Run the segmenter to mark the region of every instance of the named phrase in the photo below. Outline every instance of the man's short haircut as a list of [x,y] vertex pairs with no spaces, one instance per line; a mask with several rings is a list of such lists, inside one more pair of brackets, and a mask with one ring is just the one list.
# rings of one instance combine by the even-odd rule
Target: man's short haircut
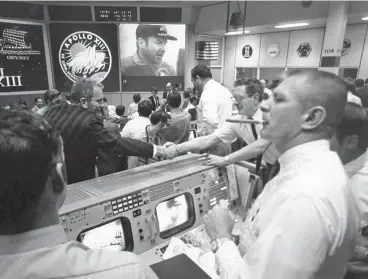
[[252,78],[241,78],[234,81],[234,87],[244,86],[245,84],[246,88],[246,93],[248,97],[251,97],[258,93],[259,97],[259,101],[262,102],[263,100],[263,89],[262,85],[258,79]]
[[119,105],[116,107],[116,111],[115,111],[118,116],[123,116],[125,112],[125,106],[123,105]]
[[365,79],[365,84],[367,84],[368,82],[368,78]]
[[150,100],[144,100],[140,102],[139,101],[138,108],[138,112],[139,116],[145,117],[149,117],[151,115],[153,108],[152,109],[152,104]]
[[181,101],[181,96],[179,92],[175,91],[171,92],[173,93],[168,94],[167,101],[169,105],[173,108],[177,108],[180,107]]
[[[326,117],[324,123],[324,125],[335,129],[341,121],[347,101],[347,92],[346,83],[340,78],[334,74],[329,72],[314,70],[297,69],[286,72],[285,79],[296,76],[304,77],[305,79],[298,84],[298,90],[300,87],[300,91],[308,91],[303,94],[298,94],[298,97],[306,110],[316,106],[322,106],[326,112]],[[330,137],[335,130],[329,130],[328,133]]]
[[345,81],[346,85],[347,91],[349,91],[355,95],[356,93],[356,88],[355,84],[351,82]]
[[94,87],[96,86],[102,88],[103,90],[104,86],[101,84],[94,80],[86,78],[82,78],[73,84],[72,89],[70,95],[72,101],[77,103],[80,102],[80,98],[84,98],[89,102],[90,102],[93,96]]
[[136,104],[140,102],[141,98],[141,95],[139,93],[135,93],[133,96],[133,100],[135,104],[136,102]]
[[152,92],[153,92],[157,93],[158,91],[156,87],[153,87],[149,90]]
[[58,160],[62,143],[60,137],[56,131],[42,116],[26,111],[5,110],[0,113],[0,199],[0,223],[6,221],[15,221],[20,215],[31,211],[36,207],[44,191],[47,180],[50,174],[53,170]]
[[190,97],[190,92],[188,91],[184,91],[183,93],[183,97],[186,99]]
[[207,66],[203,65],[196,65],[191,71],[191,78],[194,79],[198,76],[199,78],[204,79],[208,79],[212,78],[212,74],[210,69]]
[[42,99],[41,97],[35,97],[34,100],[35,105],[38,101],[39,99],[43,100]]
[[171,119],[171,116],[166,112],[162,110],[160,110],[152,113],[150,117],[150,121],[152,125],[156,125],[160,123],[161,122],[163,124],[167,124],[169,119]]
[[358,80],[354,80],[356,81],[354,82],[356,87],[363,87],[364,85],[364,80],[362,79],[356,79]]
[[346,136],[357,135],[358,139],[358,147],[363,150],[367,149],[368,145],[368,116],[367,109],[357,104],[353,103],[347,103],[345,107],[344,115],[340,123],[337,128],[336,133],[337,139],[341,144]]
[[46,104],[47,104],[55,98],[55,97],[60,95],[60,92],[58,90],[54,89],[49,89],[51,90],[47,90],[44,94],[44,100]]

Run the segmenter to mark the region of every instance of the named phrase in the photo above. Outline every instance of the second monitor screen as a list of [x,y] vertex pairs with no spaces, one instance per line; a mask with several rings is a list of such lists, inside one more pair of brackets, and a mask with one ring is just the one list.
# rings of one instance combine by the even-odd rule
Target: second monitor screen
[[156,209],[160,232],[166,231],[183,224],[187,222],[189,219],[188,209],[188,205],[184,194],[166,201],[164,201],[157,205]]

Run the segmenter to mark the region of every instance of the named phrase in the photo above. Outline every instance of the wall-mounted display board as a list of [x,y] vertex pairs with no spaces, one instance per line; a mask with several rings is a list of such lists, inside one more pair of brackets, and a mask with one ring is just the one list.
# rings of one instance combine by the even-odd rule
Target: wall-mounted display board
[[119,29],[119,44],[121,61],[122,91],[148,91],[153,86],[157,87],[159,90],[163,90],[167,82],[174,84],[184,84],[185,45],[185,25],[181,24],[120,24]]
[[92,21],[92,15],[91,6],[79,6],[75,5],[75,6],[53,5],[48,5],[47,7],[50,20],[55,21]]
[[12,92],[31,91],[48,90],[47,66],[46,68],[45,49],[43,35],[43,30],[41,25],[22,24],[5,22],[0,22],[0,92]]
[[260,39],[261,35],[257,34],[258,35],[249,35],[241,36],[237,37],[236,54],[235,62],[236,61],[235,67],[244,68],[258,67],[259,58],[260,50]]
[[138,21],[137,14],[137,7],[124,7],[102,6],[96,6],[94,7],[95,19],[97,21],[108,21],[129,22],[136,22]]
[[10,1],[0,1],[0,17],[4,17],[14,19],[21,19],[44,20],[44,9],[43,5],[22,2]]
[[322,44],[324,36],[325,28],[317,28],[315,29],[299,30],[290,32],[290,37],[287,62],[287,67],[307,67],[311,68],[315,67],[318,68],[320,63],[322,48]]
[[83,77],[94,78],[105,86],[104,92],[119,92],[118,52],[117,27],[115,24],[66,24],[52,23],[49,27],[54,72],[56,87],[59,91],[69,92],[74,82]]
[[259,62],[259,67],[286,67],[286,61],[287,57],[288,47],[290,32],[282,32],[278,33],[261,34],[261,44]]
[[347,25],[346,28],[344,40],[342,50],[340,63],[340,67],[359,67],[362,55],[363,48],[364,44],[364,40],[367,28],[367,24],[357,24],[353,25]]
[[140,22],[152,23],[157,22],[157,23],[161,22],[174,23],[181,23],[182,19],[182,9],[180,8],[174,8],[154,7],[140,7]]

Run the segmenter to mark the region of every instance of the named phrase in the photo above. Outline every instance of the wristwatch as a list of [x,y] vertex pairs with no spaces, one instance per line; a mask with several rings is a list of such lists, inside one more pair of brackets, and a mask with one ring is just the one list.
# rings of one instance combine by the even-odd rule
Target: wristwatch
[[225,242],[230,241],[231,241],[231,239],[227,237],[222,237],[224,238],[219,238],[211,242],[211,249],[213,253],[216,253],[218,250]]
[[230,157],[228,156],[226,156],[225,155],[224,160],[227,165],[229,165],[230,161]]

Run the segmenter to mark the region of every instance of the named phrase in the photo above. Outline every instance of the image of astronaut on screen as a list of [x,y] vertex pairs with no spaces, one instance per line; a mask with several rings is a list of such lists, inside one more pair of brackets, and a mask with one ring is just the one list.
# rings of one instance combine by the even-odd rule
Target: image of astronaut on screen
[[177,25],[131,24],[122,24],[119,26],[120,38],[121,65],[122,76],[176,76],[184,71],[184,58],[185,36],[185,26],[181,25]]
[[81,234],[81,242],[85,245],[92,249],[101,249],[107,251],[116,252],[125,250],[125,241],[123,229],[120,219],[109,223],[96,228],[90,230],[86,232]]
[[185,198],[185,195],[182,195],[175,198],[162,202],[158,205],[156,209],[160,232],[166,231],[187,222],[189,218],[188,213],[188,205]]

